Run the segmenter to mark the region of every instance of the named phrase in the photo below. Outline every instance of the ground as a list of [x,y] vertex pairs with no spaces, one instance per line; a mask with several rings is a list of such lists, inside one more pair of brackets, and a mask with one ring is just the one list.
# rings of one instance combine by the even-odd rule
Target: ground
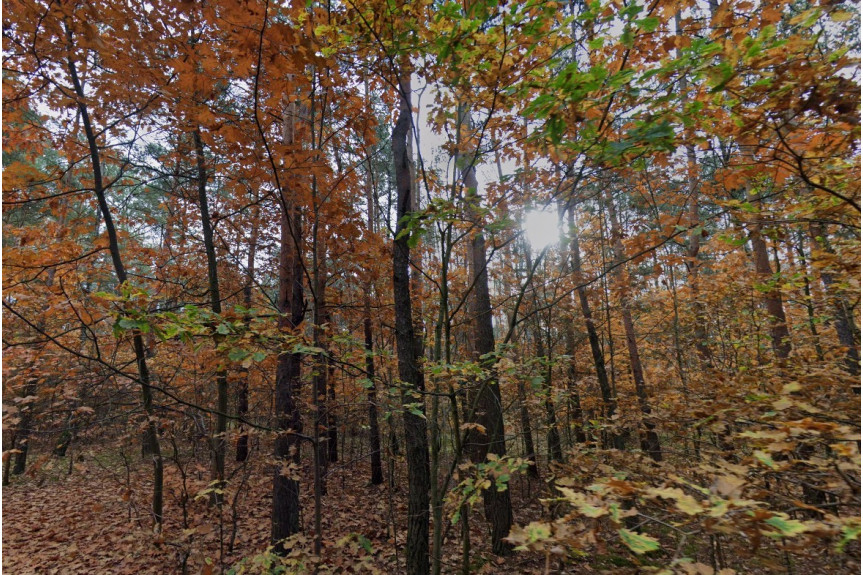
[[[255,556],[265,551],[269,543],[272,478],[263,462],[235,470],[234,481],[244,485],[234,506],[234,490],[227,492],[221,514],[204,492],[208,486],[207,466],[186,460],[182,469],[186,476],[186,528],[183,524],[183,475],[174,461],[165,461],[165,524],[162,534],[154,535],[149,510],[149,462],[109,447],[91,448],[72,453],[71,474],[69,458],[32,457],[29,472],[3,489],[3,571],[12,574],[39,574],[106,573],[119,574],[212,573],[235,566],[245,557],[245,567],[251,571]],[[394,469],[395,490],[368,485],[369,469],[362,460],[333,465],[329,478],[329,494],[323,498],[321,571],[403,573],[404,560],[401,554],[405,539],[406,470]],[[545,562],[538,557],[519,554],[503,559],[491,555],[480,509],[472,514],[472,563],[476,573],[520,573],[541,572]],[[535,498],[542,483],[518,479],[513,486],[516,519],[526,520],[542,512]],[[310,556],[314,508],[310,479],[302,482],[304,538],[295,560],[309,565],[315,561]],[[459,572],[460,558],[459,527],[450,527],[443,558],[443,573]],[[238,516],[232,547],[233,508]],[[520,503],[533,499],[531,506],[519,508]],[[397,521],[393,538],[392,515]]]

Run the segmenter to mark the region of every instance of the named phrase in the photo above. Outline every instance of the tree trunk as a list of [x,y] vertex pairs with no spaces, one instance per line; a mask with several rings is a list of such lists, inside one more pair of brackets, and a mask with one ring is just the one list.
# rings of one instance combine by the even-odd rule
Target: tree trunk
[[701,232],[696,225],[700,220],[698,212],[698,183],[696,175],[697,167],[697,160],[694,146],[687,145],[687,153],[690,202],[689,209],[689,225],[694,226],[689,233],[686,266],[689,275],[688,280],[693,302],[695,319],[694,332],[696,352],[702,365],[706,367],[713,367],[713,359],[708,342],[707,319],[706,309],[700,291],[699,274],[700,266],[698,258],[702,236]]
[[[585,443],[587,439],[584,429],[583,413],[581,405],[581,399],[577,384],[576,353],[576,346],[574,326],[572,321],[564,321],[564,341],[566,348],[566,354],[570,357],[567,361],[567,379],[569,419],[569,425],[575,427],[575,443]],[[570,258],[562,257],[561,265],[564,278],[572,273]],[[560,253],[565,255],[567,248],[565,235],[560,241]],[[573,213],[570,209],[568,213],[570,228],[573,224]]]
[[551,350],[550,345],[547,351],[543,343],[543,333],[538,319],[535,335],[537,354],[538,358],[544,358],[545,364],[543,367],[543,381],[545,397],[544,404],[546,410],[547,438],[547,446],[550,461],[562,462],[563,458],[559,431],[557,425],[555,408],[552,396],[552,363]]
[[[495,346],[484,237],[480,231],[482,223],[474,215],[479,201],[475,165],[473,156],[459,154],[457,161],[466,163],[460,167],[465,188],[469,212],[477,229],[471,241],[470,258],[470,268],[473,284],[472,311],[475,358],[483,368],[484,373],[478,382],[478,388],[468,395],[467,402],[469,406],[466,422],[480,424],[485,430],[484,434],[474,427],[468,432],[464,447],[474,463],[484,463],[489,453],[502,457],[506,455],[503,415],[500,388],[496,377],[495,358],[491,356],[495,350]],[[492,552],[498,555],[510,554],[512,548],[505,540],[512,525],[512,509],[509,488],[502,491],[493,486],[483,491],[485,514],[491,528]],[[468,120],[469,116],[462,107],[459,112],[460,125]]]
[[393,243],[393,284],[396,340],[399,374],[403,387],[404,420],[408,477],[408,528],[406,550],[406,566],[408,575],[425,575],[429,573],[429,514],[430,466],[426,419],[424,415],[424,378],[420,366],[421,357],[417,350],[413,323],[410,278],[409,274],[410,252],[404,218],[409,213],[411,202],[411,186],[410,159],[406,148],[411,126],[411,86],[409,73],[405,73],[399,80],[399,115],[392,134],[392,147],[397,187],[396,233]]
[[[72,31],[66,20],[64,22],[67,44],[67,68],[75,90],[78,110],[84,129],[90,155],[93,173],[93,190],[96,196],[100,213],[105,224],[109,242],[109,250],[117,279],[120,286],[127,281],[127,273],[121,256],[118,237],[108,203],[101,169],[101,151],[90,119],[83,87],[79,79],[73,58],[74,48]],[[161,529],[163,506],[163,464],[158,437],[149,369],[146,360],[145,346],[140,332],[136,330],[133,334],[133,346],[142,397],[142,403],[147,419],[145,431],[145,442],[153,462],[153,485],[152,510],[156,531]]]
[[[578,285],[576,289],[589,340],[593,360],[604,408],[604,415],[607,421],[611,421],[617,410],[617,401],[612,392],[605,366],[605,360],[587,296],[587,292],[582,269],[577,229],[574,223],[574,216],[570,207],[570,230],[571,238],[570,249],[572,261],[572,268]],[[624,444],[619,433],[613,432],[604,443],[618,449],[624,449]],[[603,432],[604,439],[609,435]]]
[[[275,405],[276,427],[279,431],[274,444],[274,458],[276,462],[274,473],[271,541],[277,554],[284,555],[291,551],[284,540],[300,531],[300,513],[301,507],[299,493],[300,435],[303,429],[298,399],[301,395],[302,384],[301,373],[302,354],[285,352],[278,356],[275,391]],[[293,335],[300,331],[300,325],[305,317],[302,218],[295,192],[279,188],[279,202],[281,209],[277,307],[279,312],[278,327],[284,335]],[[306,115],[300,105],[292,103],[283,128],[284,143],[288,145],[298,144],[296,120],[303,120]]]
[[[277,553],[284,554],[291,550],[284,545],[284,539],[300,531],[300,508],[298,472],[297,468],[300,462],[300,441],[298,435],[303,430],[299,407],[297,401],[302,386],[301,377],[302,354],[285,352],[279,355],[277,362],[275,397],[275,406],[278,434],[275,441],[274,456],[277,463],[274,474],[273,501],[271,539]],[[305,312],[303,297],[303,273],[301,255],[301,215],[291,199],[283,195],[280,243],[278,308],[279,312],[278,327],[286,335],[296,332],[303,319]]]
[[[258,198],[256,197],[256,202],[252,212],[251,233],[246,273],[246,282],[243,289],[243,300],[246,311],[245,323],[248,328],[250,322],[249,311],[252,306],[252,293],[255,275],[255,261],[260,223],[260,207],[257,202]],[[248,368],[243,367],[240,376],[238,395],[237,415],[242,420],[248,416],[249,408],[249,385],[250,373]],[[241,421],[236,450],[236,459],[239,463],[248,459],[249,447],[249,436],[244,425]]]
[[760,220],[751,225],[750,238],[752,245],[756,271],[759,281],[767,286],[764,298],[766,308],[770,317],[770,328],[771,340],[774,353],[779,360],[784,360],[789,357],[792,347],[780,290],[769,261],[769,256],[766,242],[762,234],[762,225]]
[[642,424],[644,428],[641,438],[641,446],[643,451],[656,461],[662,461],[662,455],[659,437],[655,430],[655,425],[651,420],[651,409],[644,374],[637,342],[637,338],[630,308],[631,302],[629,291],[629,277],[626,269],[621,227],[613,199],[609,193],[606,197],[609,211],[612,240],[612,246],[617,266],[615,273],[619,284],[619,298],[631,370],[635,386],[637,399],[642,415]]
[[[197,169],[197,178],[198,198],[204,242],[207,260],[208,278],[208,286],[211,308],[215,314],[221,314],[221,301],[213,231],[210,218],[206,188],[207,175],[203,145],[199,127],[193,131]],[[216,425],[212,439],[213,463],[211,479],[216,482],[216,489],[222,490],[225,474],[225,463],[228,399],[227,373],[223,368],[216,372],[217,394]],[[213,490],[213,503],[219,503],[222,497]],[[222,337],[214,334],[214,343],[218,346]]]
[[[846,301],[836,290],[834,275],[825,268],[820,273],[824,289],[834,309],[834,327],[841,345],[846,347],[845,367],[847,372],[854,377],[860,377],[860,352],[859,348],[860,330],[856,325],[850,307]],[[835,256],[835,252],[829,242],[823,224],[812,222],[810,226],[810,237],[812,241],[814,259],[816,250]],[[860,394],[860,386],[856,385],[854,389],[855,393]]]

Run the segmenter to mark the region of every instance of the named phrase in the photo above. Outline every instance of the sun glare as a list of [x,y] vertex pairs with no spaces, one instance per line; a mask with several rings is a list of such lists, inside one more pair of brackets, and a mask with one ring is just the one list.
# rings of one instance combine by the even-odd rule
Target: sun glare
[[530,210],[526,212],[523,224],[523,229],[528,240],[533,250],[540,250],[550,245],[559,241],[560,235],[560,224],[556,211],[546,210]]

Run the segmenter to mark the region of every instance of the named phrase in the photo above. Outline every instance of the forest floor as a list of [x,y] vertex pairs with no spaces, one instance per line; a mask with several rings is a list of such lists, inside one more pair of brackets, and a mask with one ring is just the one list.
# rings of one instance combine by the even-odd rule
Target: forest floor
[[[244,557],[245,573],[261,573],[262,558],[253,558],[265,551],[269,543],[272,477],[264,462],[234,469],[234,483],[243,485],[234,503],[235,490],[228,490],[221,512],[202,494],[208,487],[208,471],[204,464],[186,460],[182,473],[174,461],[165,460],[165,523],[161,534],[154,535],[149,510],[151,465],[137,456],[122,455],[119,449],[94,448],[73,453],[70,474],[70,459],[35,455],[31,457],[28,472],[3,489],[2,523],[3,571],[10,574],[68,574],[218,573],[237,566]],[[393,472],[395,489],[370,485],[367,463],[332,464],[322,512],[323,551],[319,567],[320,572],[365,572],[404,573],[406,474],[403,458]],[[518,553],[504,559],[491,554],[481,509],[475,509],[471,516],[471,560],[473,573],[542,573],[546,562],[534,554]],[[311,477],[301,480],[304,534],[294,555],[298,572],[306,572],[317,560],[311,555],[314,512]],[[543,510],[536,497],[545,484],[518,477],[512,484],[515,518],[523,524],[539,517]],[[443,573],[458,573],[461,562],[460,527],[451,525],[447,515],[448,536],[442,553]],[[586,563],[576,572],[595,572]],[[237,520],[235,533],[232,518],[235,508]]]
[[[12,478],[12,484],[2,489],[2,571],[11,575],[44,574],[269,574],[265,552],[269,544],[272,476],[265,458],[254,452],[249,465],[230,464],[230,483],[221,508],[208,502],[209,473],[205,453],[185,454],[178,467],[176,454],[166,448],[164,528],[160,534],[153,534],[150,512],[151,466],[128,445],[80,447],[66,459],[34,454],[25,475]],[[328,482],[329,494],[322,498],[322,553],[319,559],[312,555],[314,516],[311,470],[306,469],[301,481],[303,535],[294,543],[290,573],[362,573],[404,574],[407,503],[406,471],[403,456],[393,468],[393,487],[369,485],[369,469],[365,459],[331,464]],[[600,573],[632,574],[649,572],[656,559],[643,558],[639,568],[611,533],[597,531],[594,552],[551,556],[548,565],[542,552],[516,553],[504,558],[492,555],[480,502],[471,513],[471,572],[479,574]],[[744,543],[729,558],[739,573],[859,573],[859,555],[831,558],[797,555],[792,569],[790,557],[775,552],[759,557],[751,556]],[[540,499],[549,497],[545,481],[518,476],[511,483],[515,520],[521,526],[550,516]],[[448,504],[444,518],[447,535],[442,555],[442,573],[461,573],[460,526],[449,521],[454,504]],[[689,555],[708,562],[708,549],[692,549]]]

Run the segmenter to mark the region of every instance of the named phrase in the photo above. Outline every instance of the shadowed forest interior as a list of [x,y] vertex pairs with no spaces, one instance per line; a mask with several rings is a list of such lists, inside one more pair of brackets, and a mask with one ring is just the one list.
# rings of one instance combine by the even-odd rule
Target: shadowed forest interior
[[655,573],[660,574],[855,573],[860,571],[860,3],[747,0],[420,0],[178,0],[6,0],[3,6],[3,568],[12,573]]

